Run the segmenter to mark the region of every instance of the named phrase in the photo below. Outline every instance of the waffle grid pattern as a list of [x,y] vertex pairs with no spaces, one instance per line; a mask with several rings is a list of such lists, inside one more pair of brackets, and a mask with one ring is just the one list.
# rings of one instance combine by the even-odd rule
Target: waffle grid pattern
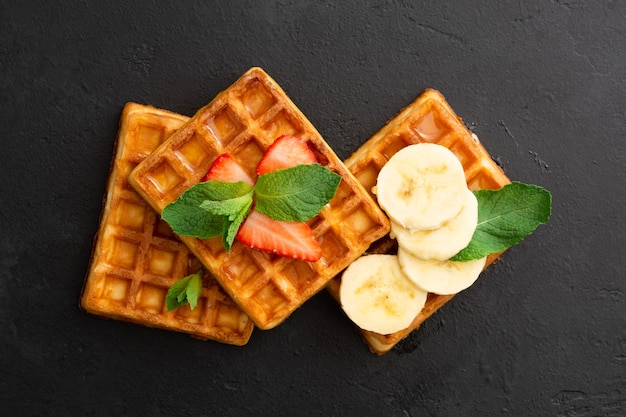
[[[499,189],[510,181],[493,160],[474,134],[470,132],[439,92],[435,90],[428,89],[389,122],[345,161],[346,165],[367,190],[375,197],[372,191],[381,168],[396,152],[408,145],[423,142],[436,143],[447,147],[457,156],[463,165],[468,185],[471,190],[484,189]],[[407,329],[388,335],[383,335],[359,329],[371,351],[378,354],[383,354],[392,349],[395,345],[451,299],[453,295],[445,295],[428,294],[426,305]],[[395,253],[397,247],[394,240],[386,235],[370,247],[367,253]],[[328,284],[329,293],[338,301],[341,279],[340,275]],[[486,267],[495,261],[501,254],[488,256]]]
[[228,254],[223,248],[220,237],[203,240],[181,236],[181,238],[215,276],[224,288],[261,329],[268,329],[277,325],[305,301],[324,287],[328,281],[364,252],[370,244],[387,233],[389,229],[388,220],[360,184],[350,173],[316,130],[276,83],[260,68],[252,68],[205,107],[133,171],[129,179],[134,188],[159,212],[187,189],[201,180],[216,157],[227,152],[255,177],[254,170],[266,148],[278,137],[285,134],[297,135],[306,140],[322,164],[343,177],[336,195],[320,214],[309,221],[324,253],[322,259],[314,263],[302,262],[269,254],[251,249],[236,242]]
[[147,106],[130,103],[125,106],[122,116],[116,149],[98,234],[95,240],[92,260],[81,298],[81,305],[86,311],[102,316],[130,321],[144,325],[189,333],[199,339],[209,339],[231,344],[242,345],[248,341],[253,327],[251,320],[239,309],[209,274],[204,273],[202,293],[197,306],[193,311],[186,305],[170,312],[166,311],[165,296],[169,287],[177,280],[200,269],[201,265],[184,244],[177,239],[169,227],[128,184],[126,178],[133,168],[144,159],[161,143],[189,118]]

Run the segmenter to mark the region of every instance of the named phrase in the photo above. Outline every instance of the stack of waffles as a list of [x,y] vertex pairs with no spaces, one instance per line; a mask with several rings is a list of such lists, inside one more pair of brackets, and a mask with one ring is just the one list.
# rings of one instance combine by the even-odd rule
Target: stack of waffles
[[187,305],[170,312],[166,310],[165,299],[168,288],[179,279],[201,269],[201,263],[130,185],[127,180],[128,174],[168,137],[186,122],[189,118],[166,111],[129,102],[122,113],[116,148],[107,185],[99,229],[95,239],[90,268],[86,277],[80,305],[87,311],[101,316],[123,320],[149,326],[184,332],[201,339],[209,339],[236,345],[245,345],[252,334],[253,323],[222,289],[212,276],[204,272],[202,290],[198,305],[192,310]]
[[[464,167],[470,189],[499,188],[509,181],[476,138],[463,124],[438,92],[427,90],[356,151],[343,163],[276,82],[259,68],[252,68],[191,118],[136,104],[128,104],[123,113],[100,226],[81,300],[83,309],[98,315],[188,333],[195,337],[239,345],[247,343],[254,325],[264,330],[277,326],[308,299],[325,287],[337,300],[342,270],[364,253],[394,253],[396,244],[389,236],[389,221],[371,193],[379,170],[395,152],[412,143],[429,142],[445,145],[458,156]],[[265,151],[277,137],[287,134],[305,139],[322,165],[343,177],[335,196],[319,214],[307,221],[324,253],[318,262],[304,262],[252,249],[235,241],[229,253],[225,251],[220,238],[200,239],[174,235],[159,215],[165,206],[202,179],[219,154],[228,153],[254,177],[254,169]],[[172,311],[166,309],[165,296],[169,287],[179,279],[203,267],[202,296],[195,310],[185,306]],[[387,352],[452,297],[431,294],[424,309],[407,329],[391,335],[382,335],[360,330],[371,351],[380,354]]]

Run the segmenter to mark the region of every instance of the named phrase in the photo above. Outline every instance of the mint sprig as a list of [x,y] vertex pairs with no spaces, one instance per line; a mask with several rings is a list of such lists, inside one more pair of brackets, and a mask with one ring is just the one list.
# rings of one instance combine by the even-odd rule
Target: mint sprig
[[255,186],[256,200],[255,208],[259,212],[275,220],[303,222],[316,215],[321,209],[334,195],[341,179],[339,175],[318,164],[298,165],[291,168],[279,170],[260,176]]
[[196,273],[189,275],[179,280],[170,287],[166,295],[165,299],[167,310],[170,311],[188,303],[192,310],[196,307],[198,299],[200,295],[202,286],[202,269]]
[[517,244],[530,234],[541,224],[546,223],[551,214],[551,204],[552,198],[550,192],[539,186],[515,182],[496,190],[479,190],[474,192],[478,202],[478,225],[468,246],[450,259],[463,262],[482,258],[488,255],[499,252]]
[[240,226],[254,205],[255,210],[275,220],[303,222],[318,214],[321,210],[334,196],[342,177],[319,164],[303,164],[259,176],[255,185],[251,186],[244,182],[231,183],[213,180],[195,184],[187,190],[175,201],[167,205],[162,212],[162,219],[168,223],[174,232],[180,235],[204,239],[221,235],[223,244],[226,250],[230,250]]

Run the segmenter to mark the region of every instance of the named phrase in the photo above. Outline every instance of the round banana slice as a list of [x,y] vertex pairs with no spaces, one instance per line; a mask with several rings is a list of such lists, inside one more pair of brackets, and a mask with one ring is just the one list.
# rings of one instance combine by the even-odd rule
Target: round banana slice
[[349,318],[362,329],[371,331],[381,334],[390,334],[407,328],[423,308],[426,301],[427,293],[412,283],[402,272],[397,256],[393,255],[367,255],[359,258],[350,265],[343,274],[340,289],[340,298],[342,307]]
[[376,190],[378,202],[393,221],[406,228],[412,230],[435,229],[458,214],[465,199],[464,191],[467,187],[463,168],[457,157],[444,146],[427,143],[420,143],[405,147],[392,156],[382,168],[377,179]]
[[465,194],[465,200],[459,213],[440,227],[432,230],[423,230],[411,231],[391,221],[391,233],[397,240],[402,249],[421,259],[427,259],[446,260],[455,255],[469,244],[477,225],[478,217],[478,204],[476,196],[467,188]]
[[457,262],[448,260],[442,261],[430,259],[425,260],[414,256],[401,248],[398,249],[398,260],[404,273],[410,280],[425,291],[443,295],[455,294],[471,286],[477,279],[484,267],[486,262],[486,257],[476,260],[465,262]]

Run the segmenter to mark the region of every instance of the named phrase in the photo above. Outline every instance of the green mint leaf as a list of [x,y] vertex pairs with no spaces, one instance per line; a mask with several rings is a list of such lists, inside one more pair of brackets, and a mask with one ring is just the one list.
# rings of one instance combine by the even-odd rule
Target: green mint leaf
[[208,186],[203,185],[207,183],[201,183],[193,186],[187,190],[175,201],[167,205],[163,210],[161,216],[163,220],[167,222],[174,232],[180,235],[195,237],[203,239],[218,236],[222,230],[225,216],[212,214],[200,207],[203,201],[211,198],[213,194]]
[[242,196],[219,201],[205,200],[200,204],[200,208],[204,209],[213,214],[227,216],[231,219],[241,211],[244,206],[252,204],[252,192],[251,192]]
[[244,199],[251,199],[252,187],[244,182],[230,183],[218,181],[208,181],[193,185],[187,190],[174,202],[165,207],[161,216],[170,226],[174,232],[180,235],[204,239],[219,236],[224,228],[225,215],[231,213],[223,213],[218,210],[212,211],[202,207],[204,202],[213,202],[218,205],[222,204],[226,206],[237,203],[222,203],[222,199],[226,201]]
[[260,176],[254,188],[256,199],[255,210],[273,219],[283,221],[294,221],[303,222],[318,214],[334,195],[341,180],[341,176],[318,164],[307,164],[279,170]]
[[249,213],[251,209],[252,205],[252,198],[250,198],[245,205],[241,206],[238,212],[231,215],[227,218],[224,224],[224,228],[222,232],[222,241],[223,245],[227,252],[229,252],[235,239],[238,230],[242,223]]
[[226,182],[214,180],[210,180],[194,185],[196,186],[201,186],[206,200],[218,201],[227,200],[243,196],[252,192],[253,187],[243,181],[237,182]]
[[202,286],[202,269],[196,273],[189,275],[179,280],[170,287],[166,295],[165,299],[167,310],[170,311],[179,307],[188,302],[192,310],[196,307],[198,299],[200,295]]
[[478,200],[478,225],[468,246],[450,259],[454,261],[467,261],[484,257],[490,254],[497,253],[517,244],[530,234],[541,224],[546,223],[551,214],[551,204],[552,198],[550,192],[539,186],[514,182],[496,190],[479,190],[474,192]]

